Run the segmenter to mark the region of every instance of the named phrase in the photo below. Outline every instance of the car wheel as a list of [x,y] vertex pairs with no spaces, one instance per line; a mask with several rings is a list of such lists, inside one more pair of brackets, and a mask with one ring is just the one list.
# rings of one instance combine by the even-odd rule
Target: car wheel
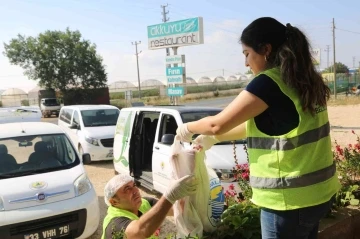
[[80,155],[82,161],[82,156],[84,153],[83,149],[82,148],[80,144],[78,148],[79,155]]

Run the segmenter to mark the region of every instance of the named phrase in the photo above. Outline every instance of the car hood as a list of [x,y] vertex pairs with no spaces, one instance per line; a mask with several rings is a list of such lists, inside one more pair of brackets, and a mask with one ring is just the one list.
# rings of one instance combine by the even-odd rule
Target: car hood
[[[206,151],[206,164],[210,167],[214,169],[231,169],[235,166],[234,149],[233,144],[227,144],[223,145],[217,145],[211,146],[213,147]],[[239,164],[243,164],[247,163],[247,154],[244,148],[243,144],[236,144],[236,156],[238,163]]]
[[96,127],[85,127],[86,132],[85,135],[92,138],[101,139],[110,138],[114,138],[116,126],[98,126]]
[[79,165],[69,170],[63,170],[33,175],[4,179],[0,179],[0,187],[1,189],[0,196],[3,202],[4,210],[7,211],[30,207],[52,203],[76,197],[75,196],[75,192],[74,183],[77,178],[84,173],[84,172]]

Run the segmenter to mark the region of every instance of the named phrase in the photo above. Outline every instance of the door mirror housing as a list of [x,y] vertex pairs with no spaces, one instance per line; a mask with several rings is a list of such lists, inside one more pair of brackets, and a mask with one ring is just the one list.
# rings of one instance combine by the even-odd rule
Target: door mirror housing
[[161,143],[165,144],[166,145],[172,145],[174,141],[175,135],[171,134],[164,134],[161,139]]
[[73,124],[68,127],[71,129],[75,129],[80,130],[81,129],[80,125],[77,124]]

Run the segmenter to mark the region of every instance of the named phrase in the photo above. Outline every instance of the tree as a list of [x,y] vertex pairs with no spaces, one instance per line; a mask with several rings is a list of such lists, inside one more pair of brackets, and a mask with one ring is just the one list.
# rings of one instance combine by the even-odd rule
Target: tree
[[19,34],[17,38],[10,40],[9,44],[4,43],[4,55],[7,56],[11,64],[21,66],[24,70],[24,74],[33,80],[39,80],[39,85],[46,88],[58,89],[64,91],[73,87],[92,88],[106,87],[107,77],[102,57],[96,53],[96,46],[87,40],[83,40],[80,31],[70,31],[68,27],[65,32],[59,31],[47,31],[38,35],[36,38],[32,37],[26,37]]
[[[340,62],[336,62],[335,67],[336,65],[336,73],[347,73],[349,72],[349,68],[344,64]],[[323,73],[329,73],[333,72],[333,69],[334,65],[331,66],[323,70]]]
[[249,70],[244,73],[247,74],[253,74],[253,73],[250,68]]

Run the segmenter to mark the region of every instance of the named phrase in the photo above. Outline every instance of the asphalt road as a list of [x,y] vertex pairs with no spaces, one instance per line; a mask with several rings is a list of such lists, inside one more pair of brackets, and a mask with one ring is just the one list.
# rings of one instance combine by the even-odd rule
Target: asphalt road
[[225,97],[217,98],[202,100],[196,102],[192,102],[186,103],[183,105],[190,106],[195,106],[212,107],[217,107],[224,108],[237,97],[235,96],[231,96],[229,97]]

